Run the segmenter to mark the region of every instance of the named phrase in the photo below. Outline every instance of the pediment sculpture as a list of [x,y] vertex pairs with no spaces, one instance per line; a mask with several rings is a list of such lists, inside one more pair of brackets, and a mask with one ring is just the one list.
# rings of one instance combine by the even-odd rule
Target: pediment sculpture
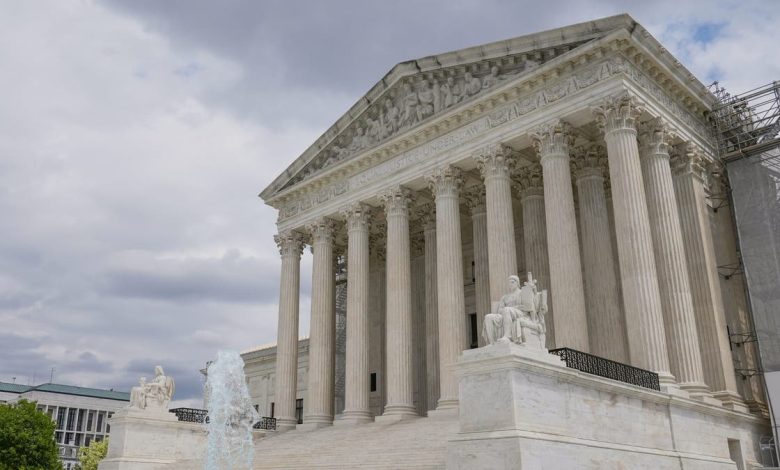
[[490,66],[488,72],[466,71],[460,76],[453,72],[445,78],[428,77],[426,78],[414,77],[407,79],[385,94],[384,98],[377,100],[376,106],[367,112],[365,116],[322,152],[319,158],[311,163],[286,185],[293,184],[354,154],[372,147],[397,133],[407,130],[430,117],[459,103],[463,102],[504,81],[538,68],[541,62],[526,58],[509,67]]
[[173,378],[165,375],[162,366],[155,366],[155,377],[148,383],[146,377],[141,377],[139,381],[139,385],[132,388],[130,394],[130,403],[129,407],[144,410],[150,410],[167,412],[169,403],[172,398],[175,391],[175,383]]
[[505,343],[515,343],[538,349],[545,349],[546,332],[545,315],[548,309],[547,304],[547,290],[538,291],[536,281],[529,271],[527,281],[520,288],[520,278],[514,274],[508,278],[509,292],[498,301],[493,302],[491,313],[487,314],[484,320],[483,337],[488,344]]

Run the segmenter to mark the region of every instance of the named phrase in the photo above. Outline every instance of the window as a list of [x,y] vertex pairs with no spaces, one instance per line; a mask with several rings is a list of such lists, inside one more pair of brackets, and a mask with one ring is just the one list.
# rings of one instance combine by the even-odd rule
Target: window
[[91,409],[88,413],[87,424],[87,431],[92,431],[93,429],[93,421],[94,413]]
[[63,434],[61,431],[57,431],[56,433],[55,431],[55,441],[58,443],[62,443],[62,438]]
[[83,431],[84,419],[86,410],[82,409],[80,409],[78,413],[77,426],[76,430],[79,431]]
[[103,428],[103,424],[105,413],[101,411],[98,414],[96,430],[96,432],[102,432]]
[[303,399],[297,399],[296,402],[296,415],[298,425],[303,423]]
[[370,376],[370,391],[372,392],[376,392],[377,390],[377,373],[371,373]]
[[87,447],[88,447],[92,439],[92,436],[87,435],[84,439],[84,446]]
[[58,429],[62,429],[64,428],[65,420],[66,409],[64,408],[59,408],[57,412],[57,424],[56,428]]
[[76,415],[77,409],[73,408],[68,409],[67,422],[67,430],[72,431],[74,428],[76,419]]
[[477,316],[476,312],[469,314],[470,336],[470,348],[473,349],[478,347],[478,335]]
[[270,415],[271,418],[275,417],[275,403],[273,402],[271,402]]

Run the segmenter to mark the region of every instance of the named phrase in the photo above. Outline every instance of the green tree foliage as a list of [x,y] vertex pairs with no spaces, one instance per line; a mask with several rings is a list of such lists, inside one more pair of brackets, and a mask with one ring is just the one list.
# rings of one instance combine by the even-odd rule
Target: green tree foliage
[[24,400],[20,400],[17,404],[0,404],[0,470],[58,470],[63,468],[58,456],[58,448],[54,440],[55,423],[45,414],[37,410],[35,403]]
[[80,470],[97,470],[99,462],[105,457],[108,449],[108,439],[99,442],[97,441],[92,441],[88,447],[81,447],[79,451]]

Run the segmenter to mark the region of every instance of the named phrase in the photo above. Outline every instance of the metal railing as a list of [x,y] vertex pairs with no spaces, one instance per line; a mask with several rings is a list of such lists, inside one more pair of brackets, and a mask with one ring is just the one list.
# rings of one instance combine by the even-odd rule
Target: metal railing
[[254,430],[255,429],[272,430],[276,430],[276,418],[270,417],[262,417],[258,422],[253,425]]
[[185,422],[202,423],[207,422],[207,410],[190,408],[176,408],[174,409],[170,409],[169,412],[175,414],[179,422],[180,421]]
[[[190,408],[175,408],[168,411],[176,415],[178,421],[198,423],[208,423],[208,419],[207,410]],[[253,429],[276,430],[276,419],[271,417],[261,417],[260,420],[253,425]]]
[[659,377],[656,373],[614,361],[589,354],[569,348],[552,349],[548,352],[558,355],[563,360],[567,367],[575,369],[583,372],[618,381],[651,389],[660,391]]

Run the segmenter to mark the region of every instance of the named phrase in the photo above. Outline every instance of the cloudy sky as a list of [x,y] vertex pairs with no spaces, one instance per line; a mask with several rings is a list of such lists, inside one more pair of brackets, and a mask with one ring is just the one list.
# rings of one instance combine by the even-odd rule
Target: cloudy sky
[[[176,378],[179,403],[197,405],[202,389],[198,369],[220,349],[244,349],[275,340],[279,258],[273,240],[275,211],[262,203],[256,195],[397,62],[620,13],[631,13],[706,84],[716,80],[736,93],[780,78],[780,53],[777,48],[780,1],[581,1],[473,0],[444,1],[150,0],[0,0],[0,381],[46,382],[53,367],[55,382],[126,390],[159,362]],[[301,335],[308,335],[310,254],[304,254],[302,267]]]

